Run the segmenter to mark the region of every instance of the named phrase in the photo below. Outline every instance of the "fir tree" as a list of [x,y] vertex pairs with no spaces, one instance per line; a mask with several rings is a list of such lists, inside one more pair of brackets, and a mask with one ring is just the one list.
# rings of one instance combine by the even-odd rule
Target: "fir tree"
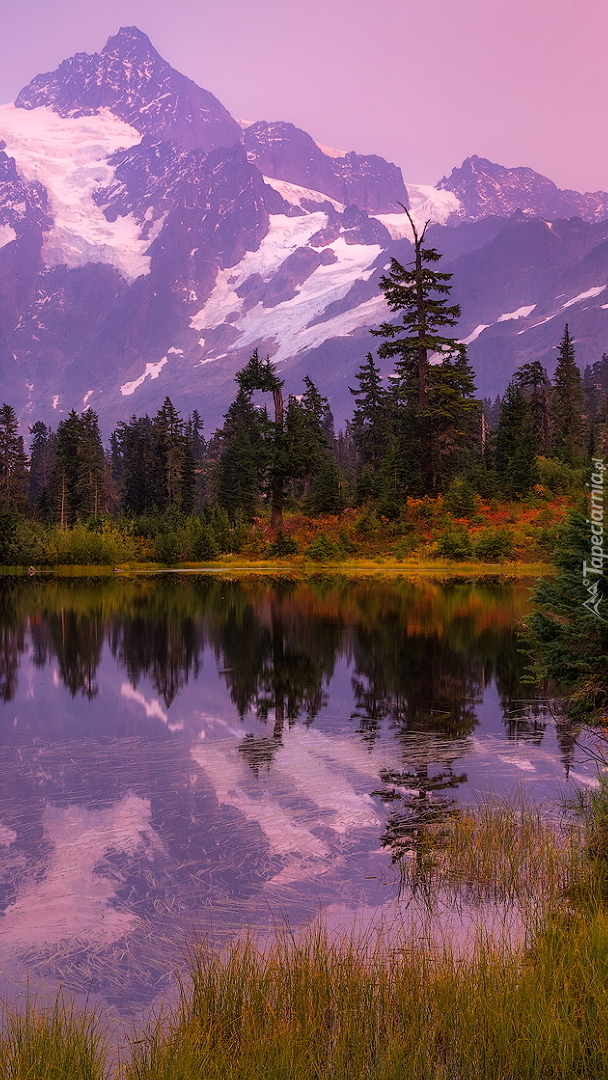
[[536,455],[545,455],[550,452],[551,442],[550,415],[550,405],[551,391],[549,379],[543,365],[538,361],[525,364],[519,368],[514,377],[517,384],[524,393],[529,403],[532,425],[536,447]]
[[[442,257],[436,249],[423,246],[428,221],[420,234],[405,207],[411,225],[414,239],[414,261],[408,270],[393,257],[389,274],[382,277],[380,283],[391,311],[402,313],[402,323],[385,323],[370,332],[387,339],[378,350],[378,356],[396,358],[395,371],[398,378],[400,403],[407,410],[411,466],[419,460],[425,489],[431,491],[444,482],[446,476],[453,472],[462,454],[473,450],[475,439],[475,414],[480,421],[480,413],[473,399],[474,388],[472,374],[466,360],[466,347],[456,339],[445,334],[445,329],[456,325],[460,317],[460,306],[447,303],[452,275],[431,268]],[[430,357],[435,357],[440,362],[431,366]],[[418,446],[410,445],[417,434]]]
[[390,430],[391,418],[388,392],[382,385],[380,369],[374,360],[372,354],[368,353],[365,362],[355,376],[358,386],[349,390],[356,400],[352,420],[352,434],[358,457],[357,486],[357,495],[360,502],[369,497],[376,497],[378,493],[378,472],[386,452],[387,436]]
[[112,471],[119,493],[119,505],[124,512],[139,516],[159,509],[158,470],[153,421],[147,416],[138,418],[133,415],[128,423],[120,422],[111,437],[111,449]]
[[480,440],[482,415],[481,404],[475,398],[474,376],[464,351],[452,357],[446,357],[442,363],[432,366],[429,373],[428,416],[430,457],[426,464],[426,474],[429,478],[432,490],[444,491],[458,470],[468,464],[472,463],[481,450]]
[[567,323],[559,347],[559,356],[554,378],[552,392],[552,407],[553,427],[552,450],[554,456],[568,465],[575,466],[582,464],[585,450],[585,428],[583,416],[584,400],[581,375],[576,363],[573,343]]
[[9,404],[3,404],[0,410],[0,510],[7,512],[18,512],[23,510],[26,502],[27,480],[27,460],[23,447],[23,439],[18,433],[18,420],[14,410]]
[[501,413],[495,440],[495,464],[499,487],[510,498],[527,495],[538,481],[536,461],[537,446],[532,413],[530,404],[518,382],[514,379],[508,385],[502,404]]
[[227,511],[233,522],[240,515],[245,521],[254,518],[264,460],[264,452],[260,418],[252,402],[251,392],[240,385],[236,397],[225,415],[223,428],[221,434],[223,448],[217,471],[217,488],[219,505]]
[[74,494],[76,508],[79,515],[97,515],[105,509],[104,498],[105,460],[99,427],[98,416],[91,408],[80,416],[80,436],[78,468],[78,479]]
[[77,517],[78,508],[76,494],[79,481],[79,466],[81,427],[80,418],[73,409],[64,420],[60,422],[56,434],[54,458],[50,482],[54,514],[62,528],[74,523]]
[[50,429],[41,421],[37,421],[28,429],[32,438],[30,449],[29,488],[28,495],[30,505],[40,516],[44,517],[48,510],[48,491],[52,467],[53,442]]
[[271,525],[273,529],[281,530],[283,522],[283,510],[286,484],[292,471],[286,437],[284,418],[283,381],[278,376],[268,357],[262,362],[256,349],[245,367],[236,373],[236,380],[243,391],[250,393],[256,390],[273,394],[274,419],[269,441],[268,466],[268,481],[271,503]]

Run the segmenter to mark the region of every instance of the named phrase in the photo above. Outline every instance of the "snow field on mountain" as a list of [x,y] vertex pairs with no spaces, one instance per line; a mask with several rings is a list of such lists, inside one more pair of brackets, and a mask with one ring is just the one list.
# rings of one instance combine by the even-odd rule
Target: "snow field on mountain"
[[105,109],[100,110],[98,115],[79,118],[61,118],[48,107],[39,107],[33,110],[19,109],[10,104],[0,107],[0,138],[6,142],[6,153],[15,159],[20,173],[26,180],[40,182],[48,193],[54,223],[44,241],[43,258],[48,266],[66,265],[71,269],[93,262],[110,263],[130,282],[150,270],[150,260],[146,252],[153,238],[141,239],[139,226],[132,214],[109,223],[92,198],[95,191],[110,184],[115,172],[106,159],[118,149],[131,147],[141,142],[141,134]]
[[446,189],[439,189],[431,185],[422,185],[406,184],[406,188],[410,205],[410,213],[418,229],[428,221],[444,225],[451,214],[456,213],[462,208],[459,198],[451,191]]
[[263,177],[264,182],[275,190],[279,194],[291,205],[302,207],[303,201],[318,203],[330,203],[337,212],[342,213],[345,208],[344,204],[337,201],[324,193],[285,181],[266,176]]
[[146,363],[144,371],[139,377],[132,381],[124,383],[120,387],[121,396],[130,396],[143,384],[146,379],[155,380],[159,377],[164,366],[166,365],[171,354],[182,356],[184,351],[179,348],[171,347],[163,357],[157,363],[151,362]]
[[337,257],[336,262],[318,267],[299,288],[296,296],[273,307],[265,308],[259,303],[239,317],[245,302],[235,292],[255,272],[268,281],[278,270],[288,256],[327,224],[327,214],[318,212],[290,219],[284,215],[271,215],[269,231],[257,252],[248,252],[238,266],[218,273],[215,286],[207,303],[191,320],[192,327],[202,333],[201,344],[204,349],[204,331],[229,320],[240,332],[239,338],[228,352],[255,344],[261,340],[274,339],[278,347],[273,356],[275,363],[285,360],[305,348],[313,348],[329,337],[347,333],[369,320],[386,314],[386,306],[382,295],[313,327],[307,325],[333,302],[342,299],[357,280],[366,279],[373,271],[373,263],[381,251],[380,245],[348,245],[342,237],[329,246]]
[[592,298],[598,295],[606,289],[607,285],[603,285],[593,287],[581,293],[562,305],[562,309],[566,309],[580,302],[585,299]]

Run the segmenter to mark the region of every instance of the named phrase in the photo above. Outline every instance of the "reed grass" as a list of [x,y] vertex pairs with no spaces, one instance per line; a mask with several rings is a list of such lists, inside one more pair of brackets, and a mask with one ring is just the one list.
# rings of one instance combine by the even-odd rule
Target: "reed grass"
[[24,1013],[20,1014],[7,1010],[0,1038],[0,1080],[105,1080],[105,1046],[94,1014],[77,1015],[60,994],[52,1008],[44,1008],[31,1001],[27,1003]]
[[[278,931],[269,943],[250,937],[236,939],[221,951],[200,946],[193,955],[190,974],[174,1014],[160,1017],[132,1041],[127,1058],[114,1074],[123,1080],[594,1080],[608,1077],[608,859],[600,841],[607,818],[608,788],[586,800],[575,826],[547,824],[534,806],[488,803],[463,812],[427,833],[427,851],[414,861],[425,868],[425,899],[447,897],[457,910],[458,902],[501,905],[505,911],[515,907],[526,932],[517,946],[494,936],[482,921],[473,942],[464,951],[448,940],[410,932],[333,937],[319,924],[299,934]],[[0,1080],[102,1080],[104,1054],[95,1023],[60,1009],[45,1017],[31,1010],[22,1018],[10,1017],[3,1036]]]
[[518,908],[524,913],[558,904],[567,896],[571,883],[590,871],[587,857],[588,839],[598,815],[595,809],[582,820],[582,814],[555,822],[547,821],[546,811],[523,797],[511,802],[489,799],[438,822],[427,824],[418,837],[416,848],[406,853],[400,863],[402,887],[433,899],[440,897],[457,908],[461,902],[476,904],[492,902]]

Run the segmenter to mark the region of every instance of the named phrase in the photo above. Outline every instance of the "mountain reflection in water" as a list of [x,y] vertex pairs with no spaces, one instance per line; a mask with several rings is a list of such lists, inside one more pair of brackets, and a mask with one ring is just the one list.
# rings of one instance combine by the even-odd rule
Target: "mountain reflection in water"
[[296,924],[333,905],[378,909],[398,895],[397,861],[406,849],[414,852],[426,824],[483,791],[514,792],[523,782],[536,796],[554,800],[563,794],[568,774],[591,784],[592,774],[577,753],[574,733],[555,721],[522,681],[525,666],[516,626],[527,610],[527,589],[510,585],[418,584],[323,577],[308,582],[169,575],[158,578],[3,580],[0,592],[0,911],[0,953],[9,983],[32,978],[103,996],[118,1003],[150,1000],[165,983],[185,935],[213,928],[213,933],[287,917]]

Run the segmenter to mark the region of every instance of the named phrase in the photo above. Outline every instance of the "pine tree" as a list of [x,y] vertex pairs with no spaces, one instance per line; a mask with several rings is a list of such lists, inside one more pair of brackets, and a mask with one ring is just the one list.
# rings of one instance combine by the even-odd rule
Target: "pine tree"
[[429,450],[431,455],[425,470],[432,490],[445,491],[457,471],[475,460],[481,450],[481,434],[482,414],[481,403],[475,399],[474,375],[465,353],[461,352],[452,357],[446,357],[441,364],[433,365],[429,373],[428,413],[429,423]]
[[133,415],[128,423],[120,422],[111,437],[112,471],[119,493],[119,505],[124,512],[139,516],[159,509],[158,470],[154,425],[150,417],[146,416],[138,418]]
[[80,437],[78,471],[78,480],[74,494],[76,508],[79,515],[97,515],[105,509],[104,490],[105,468],[105,460],[99,427],[98,415],[91,409],[87,409],[80,417]]
[[159,498],[160,508],[164,510],[169,509],[182,510],[183,494],[183,476],[187,441],[182,420],[169,397],[166,397],[161,408],[155,417],[153,423],[160,484],[160,494]]
[[559,356],[554,378],[551,398],[552,402],[553,431],[552,446],[553,455],[561,461],[572,466],[581,465],[584,459],[585,441],[585,423],[583,418],[584,400],[581,375],[575,360],[574,347],[567,323],[559,347]]
[[271,393],[273,399],[274,417],[269,439],[268,468],[268,483],[271,502],[271,525],[273,529],[281,530],[283,522],[283,510],[286,485],[292,473],[285,428],[284,403],[282,391],[283,381],[279,378],[268,356],[263,362],[256,349],[245,367],[236,373],[236,380],[243,391],[250,393],[256,390]]
[[61,421],[56,432],[54,457],[49,487],[51,493],[54,515],[63,529],[75,522],[78,510],[76,494],[79,478],[80,441],[81,433],[80,417],[73,409],[65,419]]
[[388,391],[382,386],[380,369],[374,360],[372,354],[368,353],[365,362],[355,376],[358,386],[354,389],[349,387],[349,392],[355,397],[355,406],[352,419],[352,434],[358,457],[357,484],[357,495],[359,502],[378,495],[378,474],[387,448],[387,436],[390,430],[391,420]]
[[601,359],[592,365],[587,366],[583,375],[583,390],[585,402],[585,412],[588,418],[589,435],[588,458],[594,457],[594,453],[605,454],[608,450],[608,354],[604,353]]
[[218,504],[227,511],[233,522],[239,516],[249,521],[254,517],[259,493],[260,479],[265,459],[260,417],[252,402],[251,392],[240,385],[236,397],[225,415],[222,433],[222,452],[217,470]]
[[[428,221],[420,234],[406,208],[414,236],[414,261],[408,270],[393,257],[389,274],[382,277],[380,283],[391,311],[402,313],[401,324],[385,323],[370,332],[387,339],[378,350],[379,357],[396,357],[395,372],[399,381],[400,406],[407,411],[410,448],[410,461],[412,468],[418,458],[425,490],[431,491],[443,483],[446,475],[453,473],[458,459],[468,451],[472,451],[476,440],[474,418],[475,410],[480,423],[480,413],[473,400],[474,387],[471,370],[466,361],[466,347],[456,339],[445,334],[445,329],[456,325],[460,317],[460,306],[447,303],[452,275],[431,268],[442,257],[436,249],[423,246]],[[432,355],[439,363],[430,365]],[[419,446],[411,445],[416,435]]]
[[515,379],[508,386],[503,399],[500,418],[495,439],[494,456],[498,482],[501,490],[510,498],[526,496],[538,481],[536,461],[536,441],[531,407],[523,391]]
[[27,485],[27,460],[23,446],[23,439],[18,433],[18,421],[14,408],[4,403],[0,409],[0,510],[7,512],[20,512],[25,508]]
[[514,377],[517,384],[524,393],[529,403],[536,448],[536,455],[545,455],[550,452],[551,442],[550,409],[551,388],[547,374],[542,364],[538,360],[521,366],[516,372]]
[[51,431],[43,421],[37,421],[28,429],[32,439],[30,448],[29,490],[28,495],[30,506],[43,518],[48,511],[48,491],[52,467],[53,440]]

